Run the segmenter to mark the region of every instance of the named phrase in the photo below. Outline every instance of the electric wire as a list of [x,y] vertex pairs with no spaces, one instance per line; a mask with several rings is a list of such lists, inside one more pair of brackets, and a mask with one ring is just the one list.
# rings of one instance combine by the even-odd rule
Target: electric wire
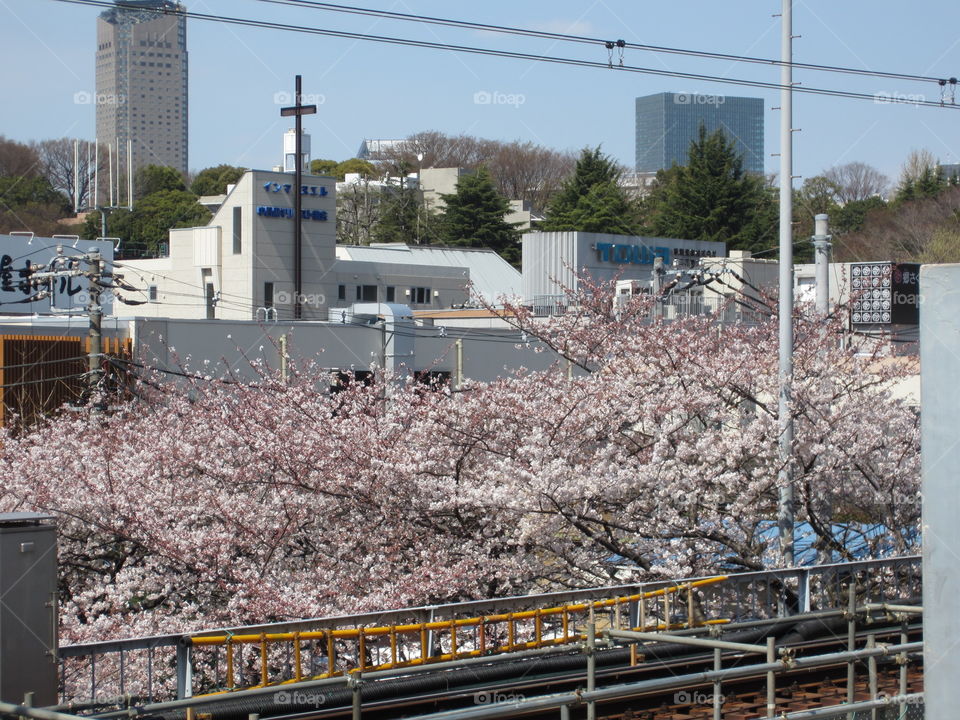
[[27,385],[52,382],[61,381],[86,377],[89,373],[85,372],[83,373],[77,373],[70,375],[51,378],[43,378],[0,385],[0,389],[7,389]]
[[[478,47],[413,39],[336,30],[189,11],[184,9],[164,12],[186,18],[255,28],[270,29],[404,46],[547,63],[596,69],[615,69],[619,71],[775,90],[791,89],[796,92],[877,102],[876,94],[796,85],[787,86],[780,83],[666,70],[656,68],[627,65],[614,65],[604,62]],[[919,106],[960,109],[956,102],[933,101],[892,95],[885,99],[890,104],[904,104]],[[107,0],[52,0],[58,2],[92,7],[109,8],[117,7],[117,3]]]
[[0,371],[3,371],[28,367],[33,367],[41,365],[46,365],[79,361],[85,361],[89,359],[90,355],[86,355],[51,360],[39,361],[9,365],[0,366]]
[[611,42],[618,47],[657,53],[674,54],[736,62],[742,62],[776,66],[788,66],[797,69],[831,72],[881,78],[941,83],[957,80],[916,74],[870,70],[858,68],[810,63],[790,62],[775,59],[654,45],[569,34],[427,16],[328,3],[314,0],[258,0],[258,2],[398,20],[523,36],[543,39],[605,46]]

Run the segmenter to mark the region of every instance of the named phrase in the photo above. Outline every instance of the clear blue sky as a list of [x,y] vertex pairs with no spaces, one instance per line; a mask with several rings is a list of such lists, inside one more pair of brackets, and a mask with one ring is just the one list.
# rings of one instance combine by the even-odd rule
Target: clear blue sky
[[[296,72],[304,76],[304,92],[318,96],[319,114],[305,120],[313,142],[313,157],[353,157],[363,138],[395,138],[428,129],[506,140],[517,139],[570,150],[596,144],[631,168],[634,160],[634,97],[666,90],[765,97],[767,171],[776,171],[778,135],[777,92],[735,86],[435,51],[193,21],[188,22],[190,167],[195,170],[222,162],[264,169],[280,162],[283,121],[274,95],[291,89]],[[352,0],[362,6],[654,44],[769,57],[779,57],[779,1],[627,0],[441,2],[437,0]],[[94,106],[74,103],[75,93],[94,91],[95,9],[44,0],[0,0],[0,38],[5,54],[0,111],[0,134],[22,141],[68,136],[94,138]],[[796,61],[960,78],[960,3],[955,0],[900,1],[796,0],[794,15]],[[795,174],[809,177],[832,165],[856,160],[872,164],[895,180],[902,162],[912,148],[927,148],[943,162],[960,162],[960,110],[921,108],[798,94],[795,99]],[[348,30],[605,61],[606,49],[308,10],[247,0],[187,0],[190,10]],[[626,64],[777,82],[778,68],[656,54],[627,49]],[[794,78],[806,85],[940,99],[936,85],[798,71]],[[474,95],[485,92],[516,96],[514,104],[476,104]]]

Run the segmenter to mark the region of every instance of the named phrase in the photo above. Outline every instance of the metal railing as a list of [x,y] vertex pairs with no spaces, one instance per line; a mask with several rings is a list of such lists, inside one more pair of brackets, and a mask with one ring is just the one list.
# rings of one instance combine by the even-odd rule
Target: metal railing
[[121,695],[143,702],[271,684],[438,663],[582,642],[590,615],[601,627],[644,631],[777,618],[814,610],[847,608],[850,584],[857,586],[857,605],[921,597],[920,555],[828,565],[540,594],[204,631],[60,647],[62,701],[97,703]]

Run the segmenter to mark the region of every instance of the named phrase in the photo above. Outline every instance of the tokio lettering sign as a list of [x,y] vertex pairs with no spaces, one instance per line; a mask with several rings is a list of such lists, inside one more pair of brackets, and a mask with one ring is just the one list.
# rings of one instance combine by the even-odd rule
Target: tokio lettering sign
[[595,248],[598,254],[598,259],[602,262],[610,262],[620,264],[652,265],[656,257],[661,257],[666,265],[670,262],[671,249],[666,247],[653,247],[642,245],[605,243],[596,243]]
[[[257,206],[256,211],[257,215],[265,217],[273,217],[294,218],[294,209],[286,207]],[[315,210],[303,209],[300,214],[304,220],[324,221],[328,221],[328,213],[324,210]]]
[[[303,195],[323,197],[329,194],[326,186],[318,186],[300,185],[300,194]],[[263,186],[265,191],[277,193],[282,192],[290,194],[294,184],[287,183],[266,182]]]

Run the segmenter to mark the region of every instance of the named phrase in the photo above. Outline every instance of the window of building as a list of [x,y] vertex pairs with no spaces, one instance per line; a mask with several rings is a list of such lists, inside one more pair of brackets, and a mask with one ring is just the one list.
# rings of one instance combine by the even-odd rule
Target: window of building
[[157,285],[148,285],[148,300],[151,302],[158,302],[158,289]]
[[395,286],[386,286],[386,302],[390,303],[395,302]]
[[417,383],[427,386],[430,390],[439,390],[449,386],[451,375],[450,371],[442,371],[424,370],[414,372],[414,378]]
[[410,299],[413,304],[431,304],[431,289],[428,287],[413,287],[410,291]]
[[372,371],[364,370],[358,370],[354,371],[336,371],[331,373],[330,382],[330,390],[331,394],[341,392],[356,384],[362,385],[369,388],[374,382],[374,376]]
[[346,300],[346,285],[338,285],[338,300]]
[[216,294],[212,277],[212,269],[202,269],[203,286],[205,291],[206,313],[207,319],[215,319]]
[[233,254],[240,254],[242,251],[242,209],[239,205],[233,208],[233,220],[232,224],[233,236]]
[[377,285],[358,285],[356,289],[356,298],[357,302],[377,302]]
[[264,307],[269,308],[275,307],[274,298],[274,282],[264,282]]

